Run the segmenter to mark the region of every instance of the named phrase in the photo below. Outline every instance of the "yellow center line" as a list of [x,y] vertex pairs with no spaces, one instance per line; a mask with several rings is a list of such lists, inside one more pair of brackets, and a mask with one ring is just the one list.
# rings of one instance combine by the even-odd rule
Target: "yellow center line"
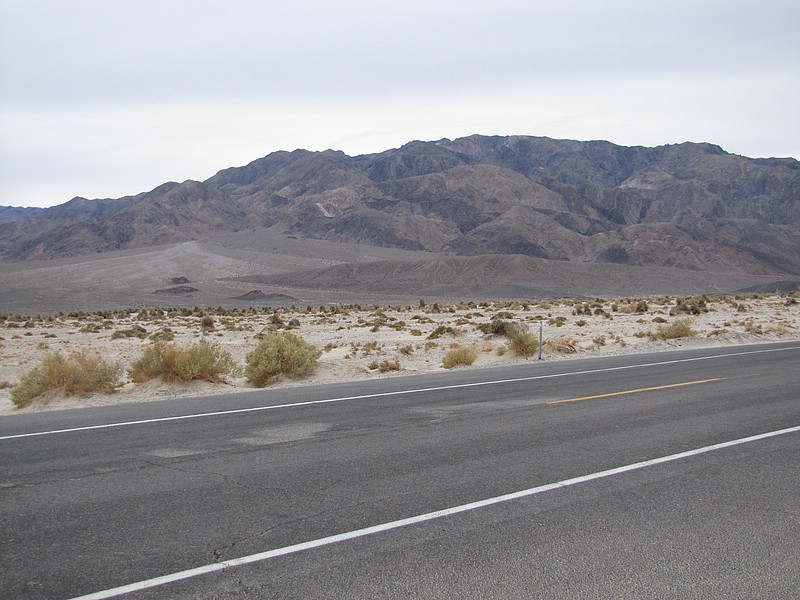
[[548,402],[548,404],[557,404],[574,402],[586,400],[630,394],[651,391],[687,386],[719,381],[721,378],[708,379],[670,384],[652,387],[635,389],[587,396],[573,398],[562,400]]

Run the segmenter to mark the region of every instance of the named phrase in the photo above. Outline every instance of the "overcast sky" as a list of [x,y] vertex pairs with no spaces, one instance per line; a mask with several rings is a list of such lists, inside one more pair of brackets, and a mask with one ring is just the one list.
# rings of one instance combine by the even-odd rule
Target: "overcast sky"
[[334,148],[352,155],[382,151],[415,140],[451,139],[471,134],[530,135],[652,146],[687,141],[710,141],[733,153],[756,157],[800,155],[800,2],[796,0],[406,0],[399,2],[337,0],[0,0],[0,205],[45,206],[64,203],[75,196],[116,198],[149,190],[166,181],[204,180],[223,168],[242,165],[277,150]]

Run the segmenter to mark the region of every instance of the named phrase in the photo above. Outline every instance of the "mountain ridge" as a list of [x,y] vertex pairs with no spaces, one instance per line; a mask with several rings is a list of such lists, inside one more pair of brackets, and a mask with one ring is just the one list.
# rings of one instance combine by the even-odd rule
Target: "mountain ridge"
[[585,142],[526,136],[473,136],[453,140],[415,141],[385,152],[351,157],[340,151],[277,151],[243,166],[223,169],[205,181],[167,182],[151,191],[115,200],[74,199],[62,205],[22,215],[0,223],[0,255],[4,261],[58,258],[196,240],[222,232],[268,229],[311,238],[469,256],[500,254],[579,262],[605,262],[641,266],[661,266],[704,271],[779,275],[800,273],[800,162],[790,158],[753,159],[727,153],[717,145],[702,143],[625,147],[602,141]]

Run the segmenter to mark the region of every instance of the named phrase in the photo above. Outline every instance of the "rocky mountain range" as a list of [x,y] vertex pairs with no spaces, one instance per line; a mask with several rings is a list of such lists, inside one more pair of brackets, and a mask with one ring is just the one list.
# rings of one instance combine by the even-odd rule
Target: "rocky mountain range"
[[80,198],[43,210],[0,208],[0,256],[4,262],[66,257],[195,240],[222,233],[269,229],[300,237],[466,256],[498,254],[581,262],[599,262],[775,276],[800,274],[800,162],[791,158],[754,159],[730,154],[715,145],[688,143],[650,148],[522,136],[476,137],[413,143],[377,154],[352,157],[336,150],[276,152],[242,167],[225,169],[203,182],[166,183],[149,192],[118,199],[90,200]]

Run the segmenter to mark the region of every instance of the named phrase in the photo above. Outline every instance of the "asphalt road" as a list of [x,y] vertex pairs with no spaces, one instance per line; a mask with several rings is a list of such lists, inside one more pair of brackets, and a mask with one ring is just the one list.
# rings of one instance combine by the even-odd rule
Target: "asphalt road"
[[[432,376],[395,378],[347,385],[268,390],[232,396],[20,415],[0,419],[0,591],[3,599],[72,598],[132,584],[127,598],[797,598],[800,571],[800,345],[772,344],[551,363],[533,361],[521,367],[485,370],[465,369]],[[91,597],[118,597],[114,591]]]

